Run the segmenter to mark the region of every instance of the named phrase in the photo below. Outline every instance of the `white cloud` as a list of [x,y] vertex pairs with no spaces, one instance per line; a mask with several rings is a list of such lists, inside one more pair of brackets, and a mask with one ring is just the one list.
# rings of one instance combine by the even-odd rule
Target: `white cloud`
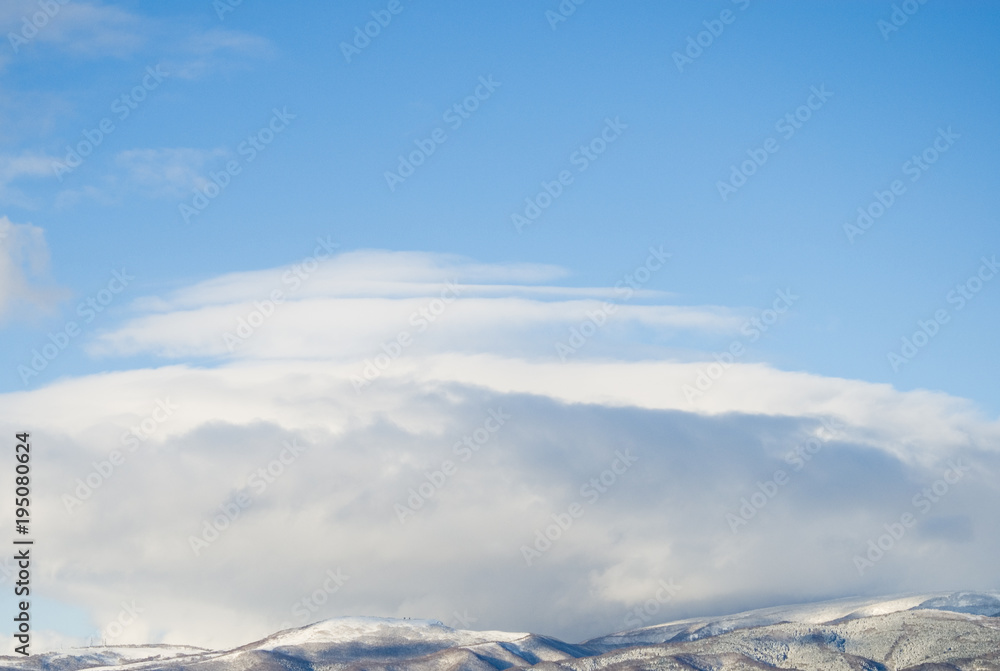
[[115,158],[117,165],[125,171],[126,177],[131,183],[146,191],[152,196],[177,198],[188,195],[191,190],[202,187],[208,182],[203,176],[206,166],[226,156],[226,149],[203,150],[190,148],[161,148],[159,149],[136,149],[120,152]]
[[[164,641],[212,646],[241,644],[295,620],[292,605],[317,590],[328,570],[341,568],[351,578],[313,617],[358,614],[450,619],[455,611],[472,613],[482,628],[538,631],[574,640],[623,628],[627,611],[655,593],[662,578],[682,587],[661,618],[841,595],[995,586],[1000,426],[967,401],[940,394],[772,369],[764,364],[735,364],[692,404],[680,390],[710,361],[632,360],[635,331],[602,329],[603,346],[562,363],[549,350],[552,340],[608,293],[602,289],[558,287],[564,272],[550,266],[479,264],[448,256],[356,251],[316,267],[294,292],[278,270],[226,275],[168,295],[137,301],[135,318],[96,341],[101,352],[214,356],[224,330],[275,287],[290,297],[234,358],[65,379],[41,389],[2,395],[4,432],[32,428],[37,452],[37,536],[47,544],[38,566],[46,596],[91,609],[97,626],[113,617],[122,599],[135,599],[145,610],[129,641],[160,633]],[[741,310],[670,306],[662,294],[629,300],[614,320],[665,334],[738,329]],[[360,394],[351,382],[382,342],[408,326],[408,316],[455,277],[468,291]],[[859,576],[852,558],[907,511],[919,521],[871,570]],[[574,502],[584,502],[584,514],[530,567],[520,551]],[[789,479],[735,535],[726,520],[781,468]],[[189,542],[241,492],[253,501],[196,557]],[[952,459],[969,469],[925,514],[914,508],[913,496],[940,478]],[[580,488],[610,468],[618,450],[639,458],[594,502]],[[476,443],[492,410],[510,418],[463,461],[463,435]],[[397,511],[428,481],[440,483],[403,525]],[[812,438],[822,448],[798,471],[785,457]],[[275,465],[287,440],[307,448],[287,464]],[[272,481],[261,491],[249,477],[270,465]],[[458,472],[441,481],[443,461],[455,462]],[[108,471],[110,451],[119,450],[124,461]],[[64,493],[82,499],[69,514]],[[823,417],[835,417],[842,426],[824,429]]]
[[[73,0],[44,2],[47,12],[37,0],[12,0],[0,4],[0,30],[10,43],[0,55],[0,74],[10,66],[59,68],[47,60],[40,66],[37,59],[69,58],[74,60],[112,58],[139,64],[140,78],[146,66],[165,71],[170,78],[190,80],[246,68],[277,53],[273,44],[266,38],[235,30],[201,26],[186,17],[145,16],[111,4]],[[222,150],[157,147],[120,152],[108,173],[93,182],[57,192],[54,205],[61,210],[88,199],[104,206],[119,203],[131,187],[153,197],[187,197],[193,187],[207,185],[198,169],[219,156]],[[48,146],[56,151],[80,141],[80,128],[95,122],[88,112],[80,119],[80,97],[63,90],[32,90],[9,80],[6,94],[0,94],[0,137],[9,147],[18,147],[26,136],[49,138]],[[39,208],[44,202],[16,183],[23,178],[56,176],[53,165],[64,160],[63,155],[49,156],[37,149],[10,150],[0,156],[0,205],[13,205],[27,209]],[[122,66],[122,87],[132,87],[136,76],[135,64]],[[19,79],[30,82],[35,80],[30,76]]]
[[107,57],[125,59],[144,53],[154,54],[158,61],[166,64],[173,77],[192,79],[245,67],[252,62],[272,57],[276,52],[275,46],[265,38],[240,31],[215,27],[201,28],[182,18],[145,16],[111,4],[79,1],[45,3],[49,11],[44,11],[37,0],[8,0],[0,6],[0,29],[8,38],[14,56],[4,53],[0,65],[0,71],[12,63],[37,53],[40,48],[74,58],[98,59]]
[[144,148],[121,151],[114,158],[117,173],[106,175],[97,183],[59,191],[54,204],[58,209],[71,208],[83,200],[89,200],[105,205],[120,203],[127,194],[138,192],[148,197],[157,198],[182,199],[190,196],[193,189],[200,189],[211,182],[203,175],[228,155],[227,149],[219,148],[208,150],[181,147],[171,148]]
[[[366,251],[340,255],[309,270],[298,265],[272,270],[233,274],[202,283],[168,297],[145,298],[137,303],[149,312],[102,336],[91,351],[106,355],[150,352],[170,357],[234,355],[250,357],[307,357],[353,359],[377,354],[382,343],[397,338],[403,330],[412,335],[420,352],[464,351],[518,353],[546,356],[554,354],[556,341],[568,339],[571,328],[606,310],[608,300],[618,303],[613,314],[606,315],[595,342],[639,326],[667,334],[682,331],[721,333],[735,331],[742,322],[739,312],[713,306],[699,307],[648,304],[649,299],[666,297],[661,293],[641,290],[630,295],[621,288],[560,287],[541,283],[565,274],[552,266],[481,264],[443,255]],[[278,290],[283,300],[254,335],[234,347],[228,339],[254,312],[271,312],[269,296]]]
[[112,205],[121,202],[122,190],[117,180],[111,178],[103,180],[103,186],[86,185],[80,188],[66,189],[59,192],[53,204],[57,210],[72,208],[84,200],[90,200],[103,205]]
[[6,155],[0,157],[0,179],[5,183],[22,176],[47,176],[52,174],[52,158],[34,153],[24,153],[17,156]]
[[[94,58],[108,55],[121,58],[134,53],[144,45],[146,40],[145,34],[150,30],[150,23],[136,15],[110,5],[75,1],[54,3],[58,11],[43,12],[38,2],[30,0],[13,0],[6,3],[0,14],[0,24],[4,29],[4,33],[13,32],[26,39],[29,46],[34,43],[57,47],[76,57]],[[31,28],[22,33],[26,17]],[[18,51],[29,48],[19,44]]]
[[152,198],[182,199],[190,196],[193,189],[200,189],[211,182],[204,177],[212,167],[228,155],[227,150],[220,148],[209,150],[179,147],[175,148],[143,148],[122,151],[115,155],[114,161],[117,171],[102,177],[97,183],[61,190],[53,203],[57,209],[72,208],[85,199],[104,205],[119,204],[127,195],[137,192]]
[[16,187],[11,184],[23,177],[45,177],[53,175],[52,158],[36,152],[23,152],[17,155],[7,154],[0,155],[0,204],[7,205],[14,205],[25,208],[31,208],[36,204]]
[[63,291],[53,286],[47,279],[49,256],[43,229],[29,224],[14,224],[5,216],[0,218],[0,318],[6,318],[22,310],[32,314],[38,310],[48,310],[64,295]]
[[[812,413],[799,417],[747,414],[709,415],[639,407],[615,401],[672,382],[654,365],[616,376],[581,362],[572,378],[604,382],[608,401],[563,403],[544,393],[513,393],[457,384],[401,370],[358,396],[348,381],[352,367],[327,362],[240,362],[207,371],[183,366],[108,374],[61,382],[38,391],[5,395],[1,402],[20,427],[33,427],[38,453],[37,535],[47,543],[37,570],[46,577],[44,595],[92,608],[99,624],[127,597],[145,608],[140,634],[165,631],[164,640],[213,646],[240,644],[290,621],[292,604],[316,590],[327,570],[340,568],[352,578],[315,617],[354,614],[448,618],[454,610],[473,612],[482,627],[538,630],[572,639],[622,628],[626,610],[663,577],[684,587],[666,618],[710,605],[720,610],[763,603],[778,592],[790,600],[842,594],[990,586],[997,548],[996,424],[936,409],[937,416],[978,441],[938,445],[926,463],[912,462],[866,438],[873,426],[850,423],[834,434],[824,434]],[[911,506],[912,495],[935,480],[954,457],[975,466],[906,540],[865,576],[859,578],[851,558]],[[640,459],[532,566],[525,565],[520,548],[582,496],[580,487],[609,468],[619,449]],[[789,483],[736,535],[724,519],[779,467],[792,474]],[[241,490],[254,500],[197,558],[188,542]],[[401,526],[395,512],[448,459],[460,468]],[[452,447],[482,426],[492,408],[511,417],[466,463]],[[276,459],[289,439],[307,448],[259,494],[247,478]],[[826,435],[824,451],[799,473],[782,458],[813,435]],[[880,406],[899,415],[932,409],[923,398],[884,390]],[[114,449],[126,459],[93,493],[74,492]],[[940,516],[966,519],[972,538],[948,539],[926,532]],[[147,438],[131,453],[121,439],[132,425]],[[176,408],[161,423],[150,422],[159,399]],[[62,495],[89,496],[69,515]],[[522,364],[539,381],[554,372]]]
[[274,45],[267,39],[244,32],[217,28],[194,33],[182,42],[178,55],[168,60],[168,68],[173,76],[185,79],[196,79],[214,72],[230,70],[243,67],[252,62],[273,57],[276,52]]

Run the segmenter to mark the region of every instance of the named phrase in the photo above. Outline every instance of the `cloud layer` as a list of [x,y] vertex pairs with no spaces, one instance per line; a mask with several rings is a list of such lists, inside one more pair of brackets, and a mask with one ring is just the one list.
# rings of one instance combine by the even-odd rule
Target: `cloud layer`
[[[681,587],[654,620],[830,596],[964,588],[995,588],[998,423],[966,400],[735,362],[693,401],[682,392],[713,362],[711,355],[636,357],[633,348],[655,341],[663,352],[683,334],[738,332],[747,315],[743,309],[670,305],[662,293],[557,286],[565,271],[548,266],[480,264],[448,256],[364,251],[323,259],[323,245],[291,268],[229,275],[134,304],[132,317],[90,344],[99,356],[150,354],[166,357],[163,366],[63,380],[38,390],[4,395],[6,432],[35,426],[37,536],[45,542],[38,573],[40,593],[67,604],[91,608],[95,627],[108,625],[132,599],[144,612],[117,640],[157,640],[215,646],[240,644],[277,628],[341,614],[477,619],[474,628],[530,630],[574,640],[627,628],[626,615],[669,581]],[[609,301],[620,308],[565,362],[552,347]],[[279,289],[284,300],[230,352],[224,339]],[[442,312],[421,331],[409,319],[441,301]],[[414,341],[393,357],[382,347],[404,330]],[[364,362],[388,364],[366,379]],[[328,571],[344,577],[333,592]]]

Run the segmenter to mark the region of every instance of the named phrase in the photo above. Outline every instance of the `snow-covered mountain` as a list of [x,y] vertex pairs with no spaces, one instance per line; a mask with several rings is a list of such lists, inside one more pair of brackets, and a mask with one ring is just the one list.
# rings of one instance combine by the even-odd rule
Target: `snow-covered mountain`
[[589,641],[588,645],[604,651],[620,648],[683,641],[691,641],[720,635],[731,631],[762,627],[787,622],[810,625],[819,625],[921,609],[932,609],[989,616],[1000,616],[1000,600],[995,595],[963,592],[929,595],[914,595],[891,598],[849,598],[823,602],[761,609],[720,617],[683,620],[614,634]]
[[11,669],[57,671],[76,671],[82,669],[120,668],[134,663],[145,662],[164,662],[176,659],[192,660],[202,655],[216,654],[212,651],[192,646],[151,644],[141,645],[96,646],[40,654],[35,654],[28,657],[18,656],[0,656],[0,669]]
[[354,617],[337,618],[278,633],[232,650],[217,651],[167,645],[92,647],[28,657],[0,657],[0,669],[26,671],[158,671],[162,670],[233,671],[490,671],[529,667],[536,671],[617,671],[674,670],[735,671],[771,669],[897,671],[1000,670],[1000,594],[959,592],[876,599],[849,599],[752,611],[722,617],[690,619],[616,633],[579,644],[569,644],[550,637],[524,633],[455,630],[436,621]]

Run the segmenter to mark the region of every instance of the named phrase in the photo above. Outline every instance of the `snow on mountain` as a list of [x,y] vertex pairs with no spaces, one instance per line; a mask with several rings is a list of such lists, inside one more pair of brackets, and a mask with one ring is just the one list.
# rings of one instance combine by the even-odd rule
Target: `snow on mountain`
[[28,657],[0,657],[0,671],[422,671],[498,671],[530,668],[534,671],[662,671],[698,669],[720,671],[783,669],[806,671],[964,671],[1000,671],[1000,609],[1000,594],[958,592],[873,599],[857,598],[756,610],[727,616],[689,619],[614,634],[576,645],[536,634],[452,629],[437,621],[358,617],[337,618],[279,632],[232,650],[212,651],[182,646],[124,646],[83,648]]
[[485,631],[480,632],[452,629],[435,620],[399,619],[368,617],[341,617],[320,622],[299,628],[282,631],[250,645],[259,650],[273,650],[281,647],[311,645],[363,645],[375,647],[385,647],[389,645],[418,645],[452,647],[472,645],[489,641],[513,641],[529,634]]
[[687,619],[614,634],[587,641],[587,645],[604,650],[630,646],[647,645],[717,636],[734,630],[766,626],[786,622],[817,624],[881,615],[920,608],[934,608],[959,612],[975,612],[979,614],[992,614],[1000,608],[990,610],[989,602],[1000,602],[995,596],[979,594],[978,611],[955,609],[972,607],[971,596],[964,601],[955,595],[967,593],[941,593],[877,598],[847,598],[823,602],[759,609],[726,616]]
[[1000,598],[995,595],[961,592],[957,592],[949,595],[931,598],[921,603],[918,607],[924,609],[934,609],[996,617],[1000,615]]
[[[158,663],[183,657],[198,657],[212,652],[199,647],[177,645],[149,644],[145,645],[97,646],[75,648],[32,655],[28,658],[0,656],[0,669],[18,668],[27,671],[36,669],[42,671],[75,671],[82,669],[118,668],[124,665],[137,662],[153,662]],[[21,664],[12,664],[10,660],[20,660]]]
[[723,634],[661,644],[614,649],[597,656],[550,665],[535,666],[536,671],[622,671],[699,669],[717,671],[737,671],[781,668],[800,671],[1000,671],[1000,622],[990,617],[920,608],[822,623],[790,622],[732,630]]
[[544,661],[557,661],[592,654],[593,650],[580,648],[551,638],[531,634],[494,631],[473,631],[453,629],[436,620],[404,620],[368,617],[342,617],[276,633],[263,640],[241,647],[241,651],[264,651],[290,655],[313,664],[347,663],[361,658],[370,663],[392,663],[401,660],[420,660],[423,666],[431,668],[451,668],[456,664],[463,668],[481,662],[491,669],[528,666]]

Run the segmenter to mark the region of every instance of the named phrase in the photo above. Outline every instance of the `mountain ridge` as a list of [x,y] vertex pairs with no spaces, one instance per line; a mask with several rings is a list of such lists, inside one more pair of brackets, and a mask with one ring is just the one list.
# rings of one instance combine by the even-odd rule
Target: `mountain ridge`
[[692,618],[623,631],[577,643],[528,632],[476,631],[449,628],[439,621],[352,616],[328,619],[274,633],[236,648],[218,651],[180,645],[96,646],[22,657],[0,656],[0,670],[21,671],[381,671],[500,671],[529,668],[535,671],[605,671],[686,670],[739,671],[763,669],[901,671],[1000,670],[1000,592],[939,592],[875,598],[852,598],[758,609],[724,616]]

